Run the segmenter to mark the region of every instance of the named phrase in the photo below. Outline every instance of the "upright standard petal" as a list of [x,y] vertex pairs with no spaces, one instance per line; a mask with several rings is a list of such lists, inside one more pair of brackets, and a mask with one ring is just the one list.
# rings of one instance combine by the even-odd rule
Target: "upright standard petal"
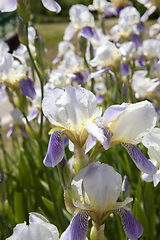
[[136,240],[141,236],[143,232],[143,228],[142,227],[139,223],[132,215],[130,212],[124,209],[119,209],[115,211],[120,215],[122,222],[123,228],[127,237],[132,240]]
[[53,167],[57,165],[63,158],[64,154],[64,143],[62,138],[61,137],[61,132],[59,131],[57,131],[53,133],[50,138],[50,141],[49,141],[47,153],[45,159],[44,158],[43,162],[46,167]]
[[58,13],[61,11],[61,7],[56,1],[52,0],[42,0],[42,5],[43,3],[44,7],[50,11]]
[[86,238],[88,227],[88,223],[89,211],[79,211],[73,218],[70,224],[64,233],[61,235],[60,240],[85,240]]
[[141,171],[150,175],[152,175],[156,173],[157,169],[157,167],[143,155],[141,151],[135,146],[131,144],[127,143],[122,143],[122,144],[127,150],[130,156],[136,165]]
[[2,0],[0,4],[0,11],[3,12],[11,12],[16,10],[17,6],[17,0],[6,0],[4,1]]
[[150,102],[146,101],[142,101],[134,104],[129,104],[127,108],[116,118],[113,121],[109,122],[109,128],[114,134],[112,138],[112,142],[124,142],[128,143],[137,144],[141,141],[143,136],[152,130],[156,124],[157,118],[155,110],[153,106]]

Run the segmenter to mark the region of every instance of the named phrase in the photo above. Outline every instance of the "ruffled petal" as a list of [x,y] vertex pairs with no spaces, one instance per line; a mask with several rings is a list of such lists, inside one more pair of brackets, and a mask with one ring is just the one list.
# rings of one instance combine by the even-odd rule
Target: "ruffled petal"
[[64,233],[61,235],[60,240],[85,240],[86,238],[88,227],[88,223],[89,211],[79,211],[73,218],[70,224]]
[[50,11],[58,13],[61,11],[61,7],[56,1],[52,0],[42,0],[42,5],[43,3],[44,7]]
[[49,141],[47,153],[45,159],[44,158],[43,162],[46,167],[53,167],[57,165],[63,158],[64,154],[64,143],[62,138],[61,137],[61,131],[57,131],[53,133],[50,138],[50,141]]
[[123,228],[127,237],[132,240],[136,240],[141,236],[143,232],[143,228],[142,227],[139,223],[132,215],[130,212],[124,209],[119,209],[115,211],[120,215],[122,222]]
[[157,169],[157,167],[143,155],[141,151],[135,146],[131,144],[127,143],[122,143],[122,144],[127,150],[130,156],[136,165],[142,172],[147,173],[150,175],[152,175],[156,173]]

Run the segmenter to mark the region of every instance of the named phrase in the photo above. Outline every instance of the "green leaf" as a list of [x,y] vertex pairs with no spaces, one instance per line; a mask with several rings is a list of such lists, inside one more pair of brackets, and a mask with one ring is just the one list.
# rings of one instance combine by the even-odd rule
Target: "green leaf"
[[16,221],[18,223],[23,223],[26,219],[25,210],[25,206],[24,201],[23,194],[24,193],[20,192],[15,191],[14,196],[14,206]]
[[52,202],[48,199],[43,196],[42,195],[42,199],[45,205],[56,218],[56,215],[54,206],[53,202]]
[[154,238],[155,222],[156,216],[155,205],[154,198],[153,183],[147,183],[145,184],[144,199],[145,199],[144,203],[146,215],[150,226],[152,235],[152,239]]
[[147,219],[144,211],[140,204],[140,203],[136,197],[135,199],[133,209],[133,215],[142,226],[143,228],[143,236],[151,237],[151,230],[149,226],[148,221]]

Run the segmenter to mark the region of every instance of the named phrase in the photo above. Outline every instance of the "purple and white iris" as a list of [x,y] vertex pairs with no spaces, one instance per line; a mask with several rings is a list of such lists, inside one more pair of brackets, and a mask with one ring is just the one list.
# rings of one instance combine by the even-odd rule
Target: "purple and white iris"
[[[4,0],[6,1],[1,1],[0,6],[0,11],[5,12],[11,12],[16,10],[17,8],[17,0]],[[60,6],[56,1],[52,0],[42,0],[42,3],[45,8],[51,11],[58,13],[61,11],[61,7]]]
[[135,145],[141,142],[144,136],[152,130],[156,125],[157,118],[155,110],[153,106],[149,101],[143,101],[138,103],[132,104],[128,104],[124,103],[120,105],[113,105],[108,108],[104,113],[102,118],[96,119],[96,121],[92,122],[89,119],[85,127],[88,133],[97,139],[103,146],[107,150],[108,148],[120,143],[126,148],[130,156],[138,168],[143,172],[150,174],[154,174],[157,170],[157,169],[141,152]]
[[66,87],[65,91],[61,89],[56,88],[47,93],[42,102],[42,106],[43,112],[50,122],[50,123],[54,125],[53,129],[50,132],[51,136],[46,157],[45,156],[44,162],[45,166],[51,166],[53,167],[59,163],[62,159],[64,155],[64,146],[63,141],[61,137],[61,133],[63,133],[71,140],[73,144],[78,144],[81,148],[84,145],[89,135],[85,128],[88,120],[91,122],[95,121],[96,118],[100,117],[102,113],[102,109],[100,107],[96,107],[97,105],[97,101],[95,95],[91,92],[79,86],[78,85],[77,89],[70,85]]
[[101,164],[100,162],[96,162],[88,165],[88,166],[80,170],[73,179],[71,184],[72,192],[72,200],[74,215],[72,220],[69,226],[65,232],[61,236],[60,240],[85,240],[87,232],[88,226],[88,221],[89,215],[94,222],[100,227],[105,219],[111,214],[109,213],[115,212],[119,214],[121,218],[123,227],[126,235],[130,239],[134,240],[140,237],[143,231],[142,227],[135,218],[131,214],[127,204],[131,202],[133,199],[128,197],[122,202],[117,202],[118,197],[119,197],[122,185],[122,179],[120,174],[115,171],[112,167],[106,164]]

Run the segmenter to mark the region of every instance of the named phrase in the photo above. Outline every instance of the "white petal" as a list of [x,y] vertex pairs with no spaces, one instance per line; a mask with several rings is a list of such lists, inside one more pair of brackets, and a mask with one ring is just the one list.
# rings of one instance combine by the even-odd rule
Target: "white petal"
[[157,119],[155,110],[153,106],[150,102],[146,101],[143,101],[138,103],[132,104],[130,104],[127,109],[120,114],[114,121],[110,123],[110,127],[109,128],[114,134],[111,140],[113,141],[122,142],[126,142],[135,144],[141,141],[143,136],[152,130],[155,125],[156,125],[156,121]]

